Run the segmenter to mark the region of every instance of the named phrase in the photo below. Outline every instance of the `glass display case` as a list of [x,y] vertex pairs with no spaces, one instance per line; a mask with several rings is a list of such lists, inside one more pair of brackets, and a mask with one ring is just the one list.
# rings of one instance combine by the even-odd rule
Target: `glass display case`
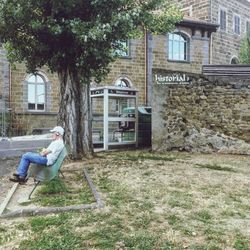
[[92,135],[94,147],[103,147],[104,150],[108,150],[112,145],[112,147],[122,145],[133,145],[137,146],[138,117],[137,104],[137,99],[138,91],[132,88],[109,86],[105,86],[103,87],[91,88],[91,98],[92,114],[93,118],[92,123]]

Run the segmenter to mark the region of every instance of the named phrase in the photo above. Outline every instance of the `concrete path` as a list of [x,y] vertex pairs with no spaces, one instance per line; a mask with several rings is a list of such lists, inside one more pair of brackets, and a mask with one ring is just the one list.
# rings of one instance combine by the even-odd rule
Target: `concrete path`
[[[96,202],[89,204],[82,204],[72,205],[60,207],[44,207],[36,205],[29,199],[29,195],[31,191],[34,186],[34,183],[32,179],[28,180],[25,185],[19,185],[15,183],[6,195],[4,200],[0,204],[0,218],[10,218],[14,217],[36,215],[40,215],[63,212],[74,211],[82,211],[88,209],[103,208],[104,204],[89,175],[86,169],[84,167],[83,172],[83,179],[87,179],[86,180]],[[38,191],[39,187],[35,190],[35,194]],[[64,167],[67,169],[67,166]]]
[[35,151],[40,148],[47,147],[51,140],[49,139],[35,139],[31,140],[4,140],[0,141],[0,158],[12,157],[19,156],[25,152],[32,151],[34,152]]

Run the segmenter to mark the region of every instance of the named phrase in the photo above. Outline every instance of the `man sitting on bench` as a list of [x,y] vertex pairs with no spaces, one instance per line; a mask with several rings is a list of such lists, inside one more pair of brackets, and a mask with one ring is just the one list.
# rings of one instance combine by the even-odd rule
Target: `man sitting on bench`
[[14,173],[12,178],[9,179],[10,181],[17,182],[20,184],[22,184],[26,182],[26,178],[30,163],[34,163],[48,166],[53,164],[57,159],[60,153],[64,147],[63,137],[64,133],[64,129],[60,126],[56,126],[51,130],[49,131],[53,133],[52,136],[52,141],[49,146],[45,149],[43,149],[41,153],[36,153],[30,152],[23,154],[18,167],[16,173]]

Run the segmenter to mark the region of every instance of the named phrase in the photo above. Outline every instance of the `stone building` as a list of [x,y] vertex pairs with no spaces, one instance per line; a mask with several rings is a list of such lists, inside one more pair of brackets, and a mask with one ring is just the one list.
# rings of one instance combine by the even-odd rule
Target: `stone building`
[[210,58],[210,37],[213,32],[216,32],[218,25],[209,23],[205,21],[195,20],[188,18],[184,18],[176,27],[172,33],[154,36],[148,33],[146,33],[143,40],[132,40],[128,42],[128,50],[127,55],[121,57],[121,58],[111,65],[111,71],[101,84],[108,85],[114,85],[121,80],[127,83],[126,85],[130,87],[134,87],[139,90],[139,105],[151,105],[152,81],[152,69],[155,68],[169,69],[197,73],[201,73],[202,65],[209,64]]
[[[203,63],[203,70],[198,74],[195,72],[169,68],[154,67],[152,106],[154,111],[152,116],[152,120],[157,120],[159,123],[152,123],[152,130],[153,140],[152,145],[153,149],[162,151],[175,149],[182,150],[231,153],[250,154],[250,83],[249,74],[250,70],[249,65],[241,65],[235,66],[230,64],[239,64],[238,60],[240,45],[243,38],[250,35],[250,2],[246,0],[241,0],[237,1],[233,0],[224,1],[212,0],[180,0],[175,1],[187,16],[193,20],[203,20],[210,24],[218,24],[220,28],[209,36],[209,63]],[[184,80],[177,80],[182,77]]]
[[[146,106],[151,105],[152,79],[152,68],[169,68],[199,73],[203,64],[208,64],[210,60],[209,43],[211,34],[216,31],[218,25],[208,23],[204,21],[194,20],[188,18],[178,23],[173,33],[156,36],[146,33],[144,39],[137,39],[123,42],[127,48],[126,53],[122,52],[120,58],[110,65],[110,74],[103,80],[102,85],[109,85],[124,86],[136,88],[139,92],[138,104]],[[30,133],[37,129],[52,127],[56,122],[56,116],[58,108],[58,81],[57,76],[49,73],[45,68],[40,70],[36,76],[27,74],[23,65],[19,64],[13,69],[7,64],[6,58],[2,54],[2,61],[6,62],[5,64],[1,64],[2,70],[7,77],[5,77],[5,83],[0,86],[1,91],[5,90],[5,100],[7,100],[5,107],[5,112],[10,109],[12,118],[12,125],[10,129],[19,134]],[[8,81],[8,90],[5,86]]]
[[[192,74],[201,74],[203,65],[214,64],[228,64],[237,62],[240,40],[249,32],[250,8],[250,3],[246,0],[241,0],[237,1],[231,0],[226,1],[210,0],[178,0],[177,3],[185,14],[184,18],[171,33],[153,36],[149,33],[144,33],[144,38],[131,40],[122,42],[127,49],[126,52],[121,52],[120,58],[110,65],[110,72],[106,78],[102,81],[101,85],[124,86],[137,89],[139,94],[139,106],[151,106],[154,81],[153,69],[183,72],[188,72]],[[23,65],[19,64],[14,68],[9,66],[4,51],[1,49],[0,60],[0,81],[1,135],[10,134],[29,134],[40,129],[40,133],[44,129],[54,126],[58,110],[58,79],[56,75],[51,74],[44,68],[40,70],[36,76],[27,74]]]
[[210,54],[210,64],[233,64],[238,63],[238,57],[240,44],[242,40],[245,36],[250,36],[250,1],[248,0],[179,0],[175,1],[178,5],[185,13],[188,16],[196,19],[203,20],[215,24],[219,24],[220,26],[216,33],[212,33],[210,45],[211,47]]

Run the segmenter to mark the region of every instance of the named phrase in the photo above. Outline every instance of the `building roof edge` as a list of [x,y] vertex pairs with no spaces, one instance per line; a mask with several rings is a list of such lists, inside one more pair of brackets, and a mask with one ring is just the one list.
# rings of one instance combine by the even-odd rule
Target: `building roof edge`
[[204,29],[215,32],[219,26],[219,24],[216,24],[201,20],[197,19],[188,18],[184,17],[177,25],[186,26],[188,27],[198,29],[196,28]]

